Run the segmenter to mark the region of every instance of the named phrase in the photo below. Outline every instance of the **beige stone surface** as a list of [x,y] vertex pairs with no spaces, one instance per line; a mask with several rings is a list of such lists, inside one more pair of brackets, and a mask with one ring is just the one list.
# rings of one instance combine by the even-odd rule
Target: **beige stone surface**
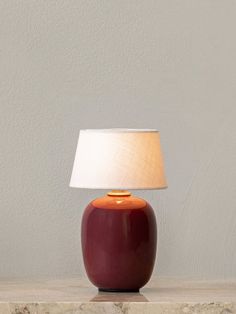
[[0,283],[0,314],[60,314],[64,313],[71,314],[83,313],[110,314],[137,314],[141,313],[156,314],[200,313],[211,314],[225,314],[236,313],[236,281],[200,281],[173,279],[155,278],[138,293],[101,293],[85,279],[77,278],[68,279],[9,281],[3,279]]

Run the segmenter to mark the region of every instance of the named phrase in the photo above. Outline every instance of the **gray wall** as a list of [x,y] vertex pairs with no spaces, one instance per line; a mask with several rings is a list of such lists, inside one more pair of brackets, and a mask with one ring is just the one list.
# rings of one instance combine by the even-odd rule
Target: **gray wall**
[[80,220],[84,207],[91,200],[104,192],[68,188],[79,129],[84,128],[127,127],[132,128],[156,128],[160,130],[169,187],[166,191],[140,191],[136,193],[150,201],[155,209],[159,223],[159,242],[158,263],[155,270],[156,274],[168,276],[188,276],[200,278],[236,278],[236,225],[235,186],[236,168],[235,164],[236,64],[236,2],[212,0],[154,1],[48,1],[23,1],[1,0],[0,5],[0,135],[1,142],[0,163],[0,277],[41,276],[64,276],[84,273],[80,244]]

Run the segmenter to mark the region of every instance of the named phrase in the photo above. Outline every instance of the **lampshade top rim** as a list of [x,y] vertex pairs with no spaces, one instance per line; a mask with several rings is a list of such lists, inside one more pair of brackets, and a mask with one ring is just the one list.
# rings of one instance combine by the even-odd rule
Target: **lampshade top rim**
[[154,133],[158,133],[160,132],[156,129],[140,129],[122,128],[109,128],[107,129],[81,129],[80,132],[94,132],[111,133]]

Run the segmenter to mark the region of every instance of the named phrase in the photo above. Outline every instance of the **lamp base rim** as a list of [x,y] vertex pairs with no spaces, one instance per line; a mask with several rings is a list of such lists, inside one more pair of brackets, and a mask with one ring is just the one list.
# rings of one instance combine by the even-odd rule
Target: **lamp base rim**
[[139,293],[139,288],[135,289],[124,289],[108,288],[98,288],[98,291],[101,292],[122,293]]

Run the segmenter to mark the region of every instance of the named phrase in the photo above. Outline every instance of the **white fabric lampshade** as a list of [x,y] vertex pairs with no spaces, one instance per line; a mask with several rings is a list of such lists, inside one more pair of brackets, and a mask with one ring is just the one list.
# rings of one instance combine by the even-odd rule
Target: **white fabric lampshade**
[[163,160],[160,145],[160,139],[158,130],[136,129],[91,129],[80,131],[70,184],[71,187],[98,189],[159,189],[167,187],[163,165]]

